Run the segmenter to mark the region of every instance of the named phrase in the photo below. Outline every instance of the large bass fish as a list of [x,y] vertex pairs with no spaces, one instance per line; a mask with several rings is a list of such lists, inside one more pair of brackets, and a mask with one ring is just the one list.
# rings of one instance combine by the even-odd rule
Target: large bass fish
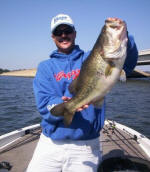
[[64,116],[64,124],[69,125],[72,121],[74,115],[77,110],[87,104],[92,104],[96,106],[100,106],[102,104],[104,97],[111,89],[117,81],[119,79],[123,66],[126,57],[127,41],[127,32],[126,23],[120,19],[116,18],[108,18],[105,22],[105,24],[102,29],[100,34],[90,54],[84,62],[81,69],[79,76],[73,81],[69,87],[69,90],[74,96],[68,101],[57,105],[53,108],[51,110],[52,115],[59,116]]

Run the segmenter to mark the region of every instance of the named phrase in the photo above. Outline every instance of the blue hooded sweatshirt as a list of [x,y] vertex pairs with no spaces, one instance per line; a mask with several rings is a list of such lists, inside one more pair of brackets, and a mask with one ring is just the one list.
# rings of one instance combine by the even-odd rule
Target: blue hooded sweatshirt
[[[64,140],[68,139],[73,140],[87,140],[96,138],[100,135],[100,131],[104,124],[105,114],[105,100],[102,108],[96,108],[92,105],[80,112],[76,112],[72,122],[69,127],[65,127],[63,123],[63,116],[58,117],[54,116],[50,113],[51,108],[55,105],[63,102],[62,96],[72,97],[68,89],[69,84],[79,75],[81,66],[83,62],[89,54],[80,49],[77,44],[71,54],[65,54],[59,53],[56,49],[50,56],[51,58],[40,63],[38,67],[37,72],[33,84],[37,107],[42,117],[41,125],[43,134],[50,138],[54,140]],[[127,57],[124,66],[124,70],[128,76],[134,68],[136,64],[138,56],[138,52],[133,37],[129,36],[127,47]]]

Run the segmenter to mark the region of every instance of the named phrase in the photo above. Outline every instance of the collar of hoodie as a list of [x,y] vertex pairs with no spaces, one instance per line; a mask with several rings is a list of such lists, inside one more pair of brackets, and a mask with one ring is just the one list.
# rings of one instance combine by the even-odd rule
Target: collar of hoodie
[[58,52],[58,50],[53,51],[51,55],[50,54],[50,58],[58,58],[64,60],[68,59],[72,60],[76,60],[75,59],[80,57],[80,55],[84,53],[84,51],[80,49],[78,45],[75,45],[75,47],[71,53],[69,54],[65,54]]

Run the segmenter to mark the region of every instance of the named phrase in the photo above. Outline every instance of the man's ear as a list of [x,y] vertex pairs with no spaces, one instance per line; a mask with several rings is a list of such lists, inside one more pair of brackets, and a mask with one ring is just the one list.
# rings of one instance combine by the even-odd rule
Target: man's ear
[[55,37],[55,36],[52,34],[51,36],[54,41]]
[[75,30],[74,32],[74,38],[76,38],[76,34],[77,34]]

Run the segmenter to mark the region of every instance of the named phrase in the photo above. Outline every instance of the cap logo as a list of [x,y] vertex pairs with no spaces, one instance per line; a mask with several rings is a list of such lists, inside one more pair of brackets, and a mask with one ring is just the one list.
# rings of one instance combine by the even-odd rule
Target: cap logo
[[62,17],[57,17],[54,19],[54,23],[55,23],[59,20],[64,20],[68,18],[65,16],[60,16]]
[[74,27],[74,24],[71,18],[67,15],[63,14],[60,14],[52,18],[51,23],[51,32],[53,32],[57,26],[62,25],[60,24],[64,24]]

